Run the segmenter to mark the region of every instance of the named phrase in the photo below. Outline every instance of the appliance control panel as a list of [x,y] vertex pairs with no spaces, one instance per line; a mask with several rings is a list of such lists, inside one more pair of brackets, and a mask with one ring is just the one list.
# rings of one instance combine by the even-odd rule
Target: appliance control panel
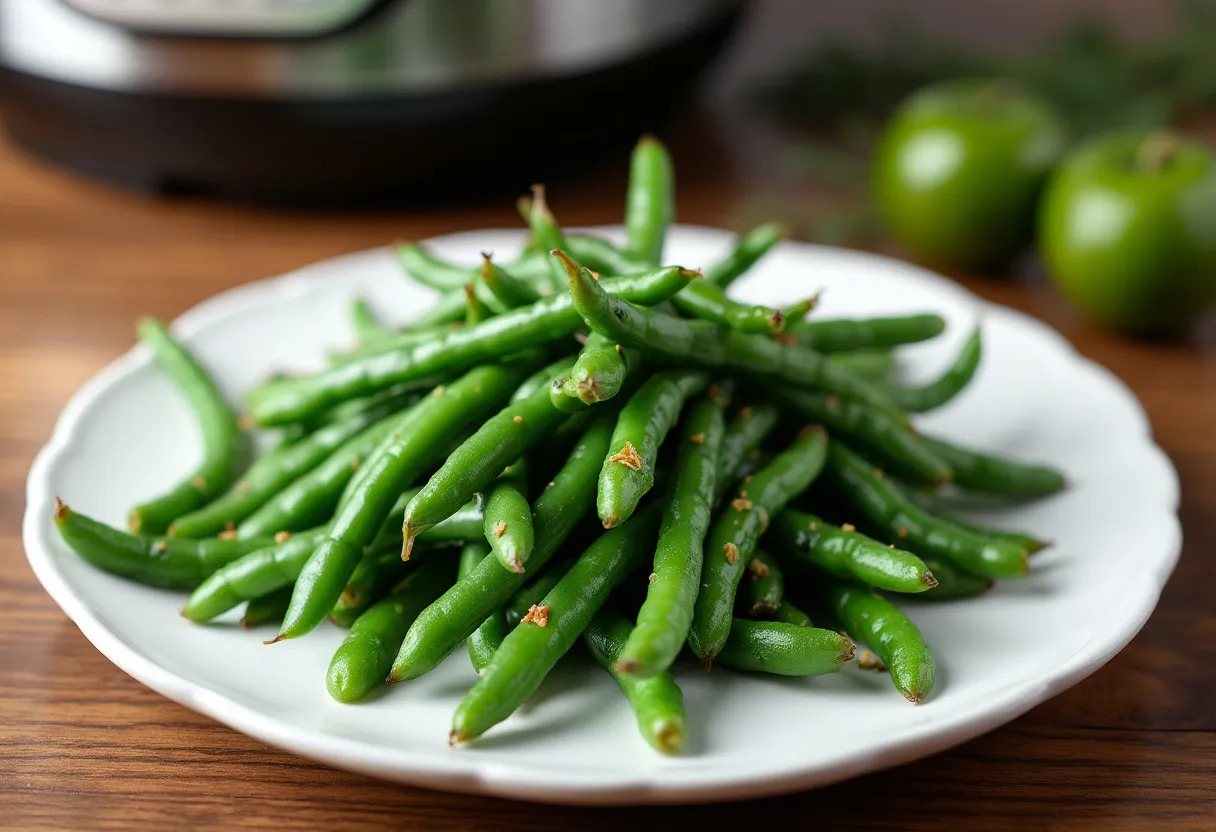
[[88,15],[122,27],[145,32],[184,35],[243,37],[304,37],[322,35],[348,25],[366,13],[382,0],[62,0],[67,4]]

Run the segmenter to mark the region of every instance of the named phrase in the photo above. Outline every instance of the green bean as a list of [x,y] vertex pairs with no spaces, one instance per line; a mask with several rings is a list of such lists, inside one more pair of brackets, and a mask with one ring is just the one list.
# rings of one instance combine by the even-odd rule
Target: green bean
[[405,328],[405,332],[418,332],[425,329],[441,327],[464,321],[466,311],[466,301],[462,290],[457,289],[441,294],[432,306],[421,312],[408,322]]
[[550,388],[550,399],[553,406],[566,412],[575,412],[593,404],[613,398],[624,384],[628,374],[630,362],[620,347],[597,333],[593,333],[581,350],[568,376],[555,378]]
[[823,468],[828,443],[826,433],[820,428],[814,427],[803,431],[799,438],[752,477],[713,524],[706,538],[700,591],[696,601],[689,641],[695,652],[708,667],[725,643],[731,628],[731,619],[737,589],[746,563],[773,516],[790,500],[807,489]]
[[1044,496],[1058,492],[1066,486],[1065,478],[1058,470],[1040,465],[1027,464],[1000,456],[970,449],[939,439],[924,437],[925,443],[953,469],[955,485],[983,492],[1013,496],[1034,497]]
[[486,502],[483,530],[495,558],[511,572],[522,573],[534,545],[534,529],[530,505],[518,479],[500,477],[490,490]]
[[488,665],[494,653],[510,631],[519,625],[533,607],[539,604],[547,593],[555,586],[569,569],[572,561],[556,565],[545,571],[531,583],[520,587],[503,607],[489,616],[468,638],[469,655],[475,670],[481,674]]
[[422,245],[418,243],[403,243],[395,246],[395,254],[398,264],[407,275],[420,284],[439,291],[458,290],[470,282],[471,269],[449,263],[435,256]]
[[772,619],[783,602],[784,594],[784,576],[775,559],[767,551],[756,549],[748,560],[747,565],[748,580],[741,582],[742,591],[739,597],[740,609],[751,619]]
[[977,327],[966,340],[950,366],[935,380],[919,387],[904,387],[889,385],[885,389],[896,405],[907,411],[918,413],[938,408],[953,399],[970,383],[978,369],[982,355],[981,330]]
[[867,349],[887,348],[928,340],[942,333],[946,326],[945,320],[937,315],[917,315],[864,319],[825,319],[809,321],[789,326],[786,331],[802,344],[820,352],[829,353]]
[[481,281],[493,295],[508,309],[530,305],[540,300],[541,294],[527,282],[516,277],[504,269],[494,264],[491,255],[483,252],[483,263],[480,275]]
[[222,566],[253,550],[273,544],[273,540],[268,538],[241,540],[223,539],[189,540],[125,533],[72,510],[57,499],[54,518],[63,541],[83,559],[98,568],[148,585],[172,588],[193,588]]
[[812,621],[810,617],[800,609],[796,607],[786,599],[781,604],[777,609],[773,617],[773,621],[801,627],[812,627]]
[[479,298],[474,284],[470,283],[465,285],[462,290],[465,296],[466,306],[465,322],[466,326],[472,326],[489,319],[496,314]]
[[298,477],[240,523],[236,531],[239,538],[297,530],[323,522],[329,518],[355,473],[386,437],[398,430],[411,419],[411,409],[385,418],[365,428],[332,451],[319,465]]
[[695,281],[671,299],[672,304],[682,313],[748,333],[771,334],[781,332],[785,325],[785,314],[779,310],[764,306],[743,304],[729,298],[716,286],[702,280]]
[[666,754],[675,754],[682,750],[686,734],[686,721],[682,692],[670,674],[664,670],[642,679],[619,672],[620,656],[631,631],[631,623],[619,613],[603,608],[592,617],[583,634],[584,640],[594,659],[611,674],[617,682],[634,712],[639,731],[644,739],[657,750]]
[[164,532],[172,521],[201,506],[227,488],[235,473],[241,433],[235,415],[210,377],[186,348],[175,340],[162,323],[148,317],[138,323],[139,339],[149,348],[155,360],[185,395],[193,412],[203,440],[203,460],[187,477],[164,494],[132,509],[128,518],[130,531],[154,534]]
[[923,561],[913,553],[884,545],[858,532],[848,524],[842,527],[833,525],[816,516],[789,509],[778,514],[769,535],[789,557],[819,568],[836,577],[851,577],[877,588],[900,593],[920,593],[938,586],[936,578]]
[[355,298],[350,305],[350,316],[352,327],[360,344],[369,344],[394,334],[392,330],[381,323],[377,318],[366,301],[361,298]]
[[817,388],[833,393],[854,395],[888,410],[894,408],[884,394],[868,382],[847,372],[814,351],[794,344],[785,344],[763,336],[745,333],[706,321],[686,320],[654,310],[641,308],[608,291],[585,269],[578,269],[567,259],[571,293],[577,310],[591,327],[626,347],[635,347],[669,360],[709,367],[722,367]]
[[[540,185],[534,185],[531,190],[532,194],[530,201],[526,198],[521,201],[521,210],[532,232],[533,238],[542,251],[566,248],[565,238],[555,218],[547,206],[544,187]],[[564,272],[558,264],[550,262],[548,279],[551,290],[559,294],[564,290],[566,281]]]
[[637,677],[648,677],[664,672],[677,657],[687,637],[700,581],[704,540],[712,514],[724,430],[723,397],[708,396],[692,406],[682,425],[672,496],[664,511],[646,598],[637,616],[637,624],[621,652],[615,671]]
[[421,610],[451,584],[451,568],[449,563],[437,559],[422,566],[405,578],[391,594],[368,609],[352,625],[350,631],[331,659],[326,678],[327,688],[332,697],[341,702],[357,702],[382,683],[390,667],[397,648],[405,632]]
[[756,227],[739,238],[734,249],[723,259],[711,265],[704,270],[705,280],[709,283],[724,289],[749,269],[784,237],[786,232],[783,226],[773,223],[766,223]]
[[[389,390],[389,395],[381,395],[365,401],[354,402],[360,407],[341,409],[332,421],[323,425],[305,437],[256,461],[231,489],[206,506],[179,518],[169,526],[169,535],[184,537],[206,537],[231,528],[245,520],[298,479],[319,466],[346,442],[415,401],[417,394],[404,395]],[[255,522],[256,533],[281,531],[292,527],[281,525],[273,529],[265,529]]]
[[936,484],[947,482],[951,479],[951,469],[923,439],[906,426],[883,411],[853,397],[831,395],[805,390],[793,390],[773,384],[766,384],[763,389],[785,407],[797,413],[801,418],[823,424],[833,432],[863,445],[897,468],[900,472],[921,481]]
[[291,587],[283,587],[278,590],[249,601],[240,622],[242,629],[250,629],[268,624],[272,624],[277,627],[281,621],[290,601]]
[[[406,507],[403,522],[404,545],[403,557],[408,558],[414,537],[452,514],[459,506],[494,480],[508,464],[533,445],[547,438],[555,426],[566,417],[550,404],[547,384],[526,397],[512,402],[485,422],[449,456]],[[505,546],[503,551],[495,551],[496,556],[528,557],[524,550],[507,552]]]
[[820,300],[820,295],[817,291],[815,294],[803,300],[788,306],[782,310],[786,320],[786,324],[803,320],[817,307]]
[[[422,613],[407,634],[393,667],[392,681],[417,678],[437,666],[488,617],[505,604],[525,580],[525,576],[505,571],[498,562],[486,559]],[[533,502],[535,542],[530,561],[533,571],[539,570],[562,544],[593,500],[597,476],[610,440],[614,420],[606,415],[594,419],[574,448],[564,466]]]
[[656,503],[641,511],[633,521],[604,533],[585,550],[569,571],[545,597],[534,613],[508,634],[479,679],[456,709],[450,738],[452,744],[477,737],[512,713],[533,693],[556,663],[571,647],[614,588],[625,576],[643,564],[653,547],[661,505]]
[[776,426],[779,418],[779,410],[769,402],[760,402],[740,408],[727,427],[724,435],[718,471],[715,481],[715,501],[723,496],[740,477],[739,473],[747,458],[754,451],[758,451],[760,445]]
[[926,558],[925,562],[939,584],[930,592],[905,597],[917,600],[933,601],[950,600],[973,597],[985,593],[995,584],[991,578],[974,575],[959,568],[948,561],[930,558]]
[[[508,630],[503,610],[497,610],[479,627],[468,636],[466,647],[470,661],[476,671],[480,673],[489,662],[494,652],[505,637]],[[490,546],[483,540],[468,544],[462,551],[459,563],[458,581],[466,578],[490,553]]]
[[[566,248],[576,262],[604,276],[624,275],[645,271],[648,267],[647,263],[633,258],[611,243],[598,237],[571,234],[566,237]],[[563,274],[562,284],[563,291],[565,286],[565,278]]]
[[737,617],[731,624],[729,634],[717,658],[722,665],[740,671],[761,672],[784,676],[801,677],[834,673],[854,657],[855,645],[851,639],[831,630],[774,621],[758,621]]
[[850,636],[870,647],[888,668],[894,685],[904,697],[914,704],[920,704],[931,692],[935,678],[935,664],[932,651],[913,622],[890,601],[870,589],[844,582],[833,582],[823,585],[823,595],[829,608]]
[[923,510],[908,498],[880,471],[839,443],[834,443],[830,452],[828,469],[833,482],[848,500],[895,542],[905,543],[923,556],[939,557],[976,574],[997,578],[1023,576],[1027,570],[1027,552],[1022,548],[1004,541],[988,540]]
[[654,469],[660,445],[676,421],[685,402],[706,386],[707,376],[701,371],[673,370],[653,374],[630,399],[621,412],[600,474],[597,495],[597,512],[606,530],[625,522],[654,483]]
[[[373,355],[329,368],[307,378],[278,380],[253,390],[248,397],[252,414],[259,424],[270,425],[299,421],[346,400],[367,395],[407,381],[429,378],[437,373],[453,373],[567,336],[577,329],[582,320],[566,292],[525,307],[508,311],[477,325],[451,329],[439,337],[393,352]],[[659,303],[683,287],[694,273],[671,266],[642,275],[605,279],[605,284],[614,292],[641,303]]]
[[844,352],[831,353],[828,357],[830,361],[869,381],[881,383],[886,381],[890,376],[896,363],[894,352],[890,349],[867,349]]
[[948,517],[952,524],[988,540],[1000,541],[1020,547],[1026,551],[1027,555],[1033,555],[1051,546],[1051,542],[1037,538],[1024,532],[1001,529],[962,520],[950,515],[951,506],[948,496],[928,488],[905,487],[904,492],[908,499],[926,511]]
[[298,637],[312,630],[328,615],[359,560],[365,545],[374,537],[397,497],[449,442],[502,401],[518,383],[527,366],[486,365],[470,371],[447,387],[440,387],[409,411],[407,419],[374,451],[358,484],[341,505],[325,539],[319,543],[297,580],[293,600],[277,639]]
[[636,145],[632,154],[626,200],[625,222],[627,237],[626,251],[631,258],[655,266],[662,260],[666,231],[675,218],[675,190],[674,167],[666,147],[654,136],[645,136]]

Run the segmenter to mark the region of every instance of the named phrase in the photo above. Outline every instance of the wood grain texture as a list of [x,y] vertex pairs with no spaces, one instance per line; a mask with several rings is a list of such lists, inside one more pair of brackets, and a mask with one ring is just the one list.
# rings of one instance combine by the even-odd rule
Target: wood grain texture
[[[1023,309],[1061,330],[1082,352],[1109,367],[1136,391],[1182,477],[1186,548],[1159,609],[1137,640],[1097,675],[1004,728],[938,757],[822,790],[756,804],[634,810],[554,808],[398,787],[320,766],[262,745],[164,699],[127,677],[94,650],[40,589],[27,567],[19,540],[25,473],[69,395],[88,377],[132,343],[132,318],[142,312],[170,318],[217,291],[313,261],[401,238],[517,222],[508,203],[414,214],[342,215],[272,213],[245,207],[154,200],[83,183],[3,149],[0,158],[0,475],[0,827],[38,829],[192,828],[315,829],[646,829],[715,821],[746,829],[763,811],[766,821],[827,829],[1212,829],[1216,804],[1216,610],[1210,600],[1216,581],[1216,428],[1216,338],[1209,328],[1188,345],[1151,345],[1117,339],[1079,322],[1033,273],[1013,281],[959,278],[984,297]],[[760,164],[749,139],[728,132],[720,142],[704,141],[712,126],[692,120],[671,136],[680,162],[682,220],[721,225],[777,175]],[[566,223],[615,222],[619,217],[624,165],[617,160],[590,174],[552,188],[554,208]]]

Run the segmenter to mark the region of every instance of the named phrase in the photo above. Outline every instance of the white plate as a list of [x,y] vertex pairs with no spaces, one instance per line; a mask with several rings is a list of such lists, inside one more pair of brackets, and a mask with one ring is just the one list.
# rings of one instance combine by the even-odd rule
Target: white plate
[[[128,506],[161,490],[188,469],[200,451],[186,406],[138,347],[98,374],[72,399],[30,474],[24,536],[28,557],[40,581],[91,642],[122,669],[154,690],[252,736],[335,766],[417,785],[548,801],[613,804],[733,799],[818,786],[934,753],[1000,725],[1092,673],[1130,640],[1150,614],[1180,551],[1177,478],[1132,394],[1110,373],[1075,353],[1059,335],[1025,315],[983,303],[949,281],[904,263],[844,250],[786,243],[736,286],[738,295],[777,305],[824,288],[822,315],[941,311],[952,324],[946,336],[905,351],[925,375],[944,363],[973,321],[982,318],[986,354],[977,380],[954,403],[922,421],[926,428],[977,446],[1062,465],[1073,482],[1067,494],[1008,511],[1000,521],[1058,542],[1035,560],[1029,579],[1003,583],[982,600],[909,607],[937,654],[939,688],[923,706],[910,706],[882,675],[849,669],[830,678],[790,681],[680,668],[693,734],[687,755],[665,760],[644,745],[612,680],[586,661],[567,660],[525,708],[478,742],[453,750],[446,743],[451,712],[475,677],[462,650],[432,674],[357,707],[335,703],[324,692],[324,670],[343,633],[329,626],[304,639],[265,648],[260,638],[231,625],[193,626],[177,614],[183,596],[129,583],[88,566],[60,543],[51,520],[55,494],[85,513],[119,525]],[[228,291],[184,314],[174,326],[234,398],[275,369],[319,363],[324,348],[348,341],[347,300],[364,294],[387,316],[406,319],[428,296],[402,279],[385,249],[319,263],[297,273]],[[700,267],[729,248],[730,234],[682,226],[670,235],[669,261]],[[481,249],[514,252],[521,234],[492,230],[435,239],[439,254],[475,263]]]

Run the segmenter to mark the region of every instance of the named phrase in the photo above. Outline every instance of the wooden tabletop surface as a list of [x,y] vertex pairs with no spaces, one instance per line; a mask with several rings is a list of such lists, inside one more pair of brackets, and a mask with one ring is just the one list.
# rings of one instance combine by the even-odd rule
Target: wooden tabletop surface
[[[1078,321],[1038,279],[959,279],[984,297],[1025,310],[1055,326],[1085,354],[1110,368],[1136,391],[1181,477],[1185,550],[1157,611],[1132,645],[1091,678],[1005,727],[937,757],[821,790],[768,801],[715,807],[618,810],[549,807],[400,787],[332,769],[273,749],[169,701],[126,676],[95,650],[41,589],[27,566],[20,538],[26,471],[68,398],[88,377],[131,345],[133,316],[144,312],[170,319],[215,292],[327,257],[408,237],[516,222],[505,201],[435,211],[370,214],[296,214],[204,202],[159,200],[86,183],[0,146],[0,828],[106,829],[137,825],[152,829],[309,828],[447,828],[624,829],[718,820],[742,829],[761,813],[818,828],[910,829],[975,828],[1212,829],[1216,822],[1216,609],[1211,601],[1216,586],[1216,410],[1216,333],[1208,330],[1186,345],[1151,345],[1114,338]],[[714,125],[687,120],[672,136],[681,171],[681,220],[725,225],[780,176],[732,136],[707,142]],[[624,169],[619,160],[552,188],[552,202],[565,223],[614,222],[619,216]]]

